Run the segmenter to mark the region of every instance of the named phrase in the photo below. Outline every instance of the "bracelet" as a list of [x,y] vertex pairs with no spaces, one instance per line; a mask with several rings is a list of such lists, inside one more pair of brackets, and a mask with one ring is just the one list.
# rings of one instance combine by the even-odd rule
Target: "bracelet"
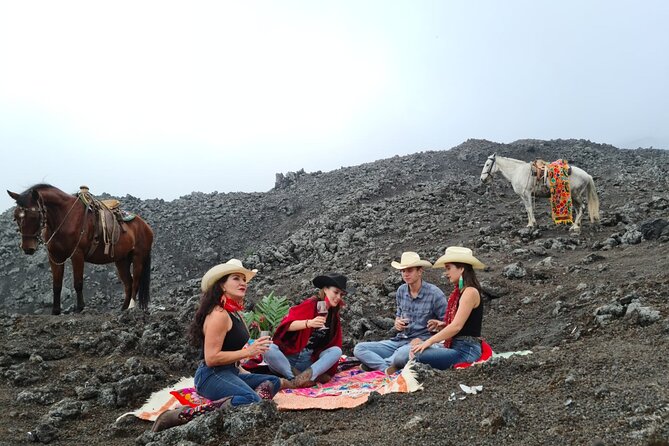
[[308,325],[309,320],[305,320],[305,329],[310,327]]

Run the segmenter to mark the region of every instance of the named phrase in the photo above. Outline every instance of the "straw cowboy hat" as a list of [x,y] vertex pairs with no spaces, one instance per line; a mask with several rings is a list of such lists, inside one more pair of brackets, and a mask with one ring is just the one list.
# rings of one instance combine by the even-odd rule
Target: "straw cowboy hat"
[[419,255],[415,252],[408,251],[410,252],[403,252],[399,263],[395,261],[391,262],[391,266],[397,269],[404,269],[412,267],[430,267],[433,265],[431,263],[425,260],[421,260]]
[[201,289],[204,293],[221,278],[232,273],[240,273],[244,275],[247,282],[251,280],[257,273],[257,269],[249,270],[245,268],[240,260],[232,258],[225,263],[217,265],[208,270],[202,278]]
[[473,256],[472,250],[468,248],[455,246],[446,248],[445,254],[438,259],[434,264],[433,268],[438,268],[442,267],[447,263],[463,263],[471,265],[474,269],[484,269],[485,265]]
[[345,292],[347,292],[346,285],[347,287],[347,277],[343,275],[336,273],[326,273],[328,274],[321,275],[314,278],[312,282],[316,288],[323,288],[328,286],[332,286],[336,287]]

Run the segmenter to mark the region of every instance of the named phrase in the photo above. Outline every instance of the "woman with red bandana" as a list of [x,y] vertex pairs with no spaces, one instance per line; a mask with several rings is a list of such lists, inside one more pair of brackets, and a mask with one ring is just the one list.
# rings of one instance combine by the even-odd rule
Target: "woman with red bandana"
[[[311,387],[317,382],[324,383],[329,381],[336,371],[342,352],[342,335],[340,317],[340,309],[343,305],[343,298],[346,294],[347,277],[336,273],[329,273],[312,279],[314,286],[320,289],[317,295],[309,298],[290,309],[286,317],[282,320],[273,337],[273,343],[264,355],[264,360],[272,371],[291,380],[292,387]],[[327,314],[318,312],[318,301],[326,303]]]
[[243,303],[247,288],[247,283],[256,275],[257,271],[244,268],[240,260],[232,259],[227,262],[213,267],[202,278],[201,287],[203,295],[189,330],[190,343],[201,351],[201,360],[194,377],[195,388],[198,394],[213,402],[195,409],[189,407],[173,409],[162,413],[155,422],[152,431],[159,431],[185,423],[204,412],[214,410],[223,406],[235,406],[259,402],[263,399],[270,399],[281,389],[282,381],[278,376],[249,373],[240,367],[240,361],[265,353],[268,349],[271,342],[269,336],[261,337],[245,349],[250,336],[242,315]]

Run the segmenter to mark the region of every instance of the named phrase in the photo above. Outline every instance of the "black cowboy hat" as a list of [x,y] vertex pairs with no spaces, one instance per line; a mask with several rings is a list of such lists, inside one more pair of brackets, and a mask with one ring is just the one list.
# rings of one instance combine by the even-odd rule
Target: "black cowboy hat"
[[326,273],[326,274],[315,277],[312,282],[315,287],[320,288],[331,286],[336,287],[345,292],[348,290],[346,289],[347,283],[347,277],[341,274],[335,273]]

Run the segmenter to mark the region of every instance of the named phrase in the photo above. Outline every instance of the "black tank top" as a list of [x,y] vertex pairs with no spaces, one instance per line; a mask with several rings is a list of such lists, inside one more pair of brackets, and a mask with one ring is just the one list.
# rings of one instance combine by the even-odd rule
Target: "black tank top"
[[234,351],[241,350],[248,341],[250,336],[245,324],[241,318],[242,316],[234,312],[228,312],[232,321],[232,326],[226,335],[222,346],[221,351]]
[[483,300],[481,299],[478,307],[473,309],[463,327],[456,336],[467,336],[480,337],[481,335],[482,322],[483,310]]
[[[231,329],[227,332],[222,346],[220,351],[234,351],[241,350],[247,342],[250,336],[246,326],[242,320],[233,313],[229,312],[232,323]],[[204,360],[204,342],[200,352],[200,360]]]

